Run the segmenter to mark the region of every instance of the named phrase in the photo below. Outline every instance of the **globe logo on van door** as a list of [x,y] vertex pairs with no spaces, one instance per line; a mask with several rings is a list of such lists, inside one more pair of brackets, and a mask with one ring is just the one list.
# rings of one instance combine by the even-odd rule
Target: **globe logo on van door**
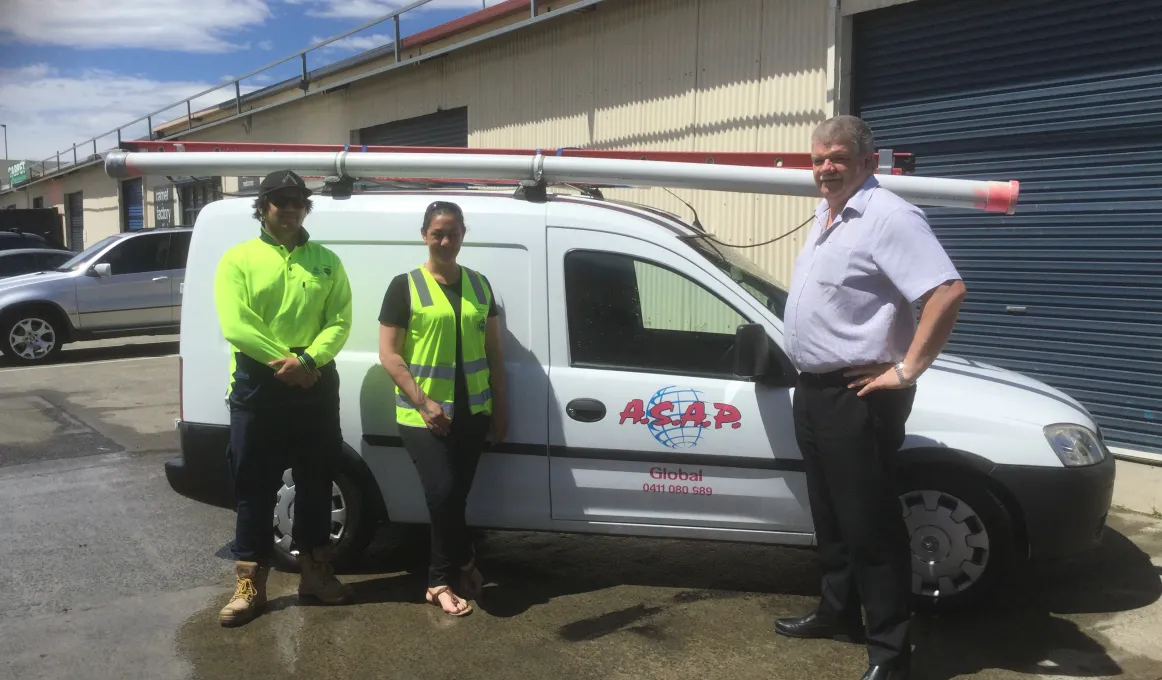
[[[675,422],[671,419],[669,424],[661,425],[649,424],[649,431],[659,443],[674,449],[691,448],[696,446],[701,438],[703,426],[702,422],[682,424],[682,421]],[[696,403],[702,403],[702,394],[692,389],[680,389],[672,386],[663,389],[654,394],[647,406],[651,409],[662,403],[668,402],[673,405],[672,412],[684,413],[689,406]]]
[[686,449],[696,447],[702,440],[706,429],[720,429],[727,425],[732,429],[741,428],[741,415],[737,408],[729,404],[704,402],[702,391],[671,385],[658,390],[645,404],[640,398],[630,401],[620,415],[620,425],[633,424],[646,425],[650,433],[658,443],[672,449]]

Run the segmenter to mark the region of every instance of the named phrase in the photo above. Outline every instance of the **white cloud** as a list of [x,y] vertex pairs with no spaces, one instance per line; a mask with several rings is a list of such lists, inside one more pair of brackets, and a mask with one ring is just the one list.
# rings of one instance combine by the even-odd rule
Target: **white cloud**
[[193,6],[186,0],[152,0],[145,4],[138,0],[2,0],[4,19],[0,28],[0,37],[33,45],[63,45],[80,48],[144,48],[191,52],[222,52],[248,47],[232,41],[239,34],[271,17],[266,0],[200,0]]
[[258,48],[264,51],[269,51],[273,49],[273,42],[268,40],[264,40],[257,43]]
[[[389,14],[412,3],[413,0],[282,0],[288,4],[313,6],[307,10],[307,15],[319,17],[370,20]],[[434,0],[414,11],[454,9],[472,11],[497,4],[504,0]]]
[[[20,68],[0,69],[0,119],[8,125],[9,157],[36,160],[49,158],[62,151],[62,160],[72,161],[71,146],[108,131],[169,104],[212,87],[211,83],[188,81],[164,81],[101,70],[88,70],[73,74],[65,74],[44,63]],[[194,100],[191,105],[195,112],[218,104],[233,97],[233,87],[226,87]],[[147,134],[147,125],[143,121],[122,132],[125,140],[143,137]],[[183,104],[154,119],[154,125],[184,116],[185,108]],[[103,152],[116,145],[116,134],[98,140],[97,151]],[[91,144],[78,150],[78,158],[85,158],[94,151]],[[242,87],[244,94],[258,88]]]
[[[328,44],[321,49],[325,50],[343,50],[361,52],[392,43],[393,36],[382,34],[374,34],[363,36],[355,35],[344,38]],[[310,43],[314,45],[323,42],[327,38],[313,37]]]

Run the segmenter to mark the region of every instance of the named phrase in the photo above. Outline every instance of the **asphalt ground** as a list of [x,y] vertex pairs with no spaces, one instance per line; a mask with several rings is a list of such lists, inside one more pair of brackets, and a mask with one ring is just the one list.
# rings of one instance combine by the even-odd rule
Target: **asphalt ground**
[[[301,605],[294,596],[298,575],[276,572],[270,577],[270,612],[240,629],[223,629],[216,616],[232,590],[232,512],[186,500],[169,489],[161,464],[176,453],[177,378],[176,337],[70,345],[52,367],[20,368],[0,361],[0,574],[0,678],[373,678],[743,678],[825,680],[860,677],[867,663],[863,647],[828,641],[789,640],[772,633],[773,618],[807,611],[818,596],[818,566],[811,550],[685,541],[504,532],[485,534],[479,550],[488,585],[474,615],[453,620],[423,601],[423,555],[403,552],[384,536],[376,540],[358,572],[341,576],[356,586],[356,602],[336,608]],[[1100,549],[1073,561],[1017,571],[980,610],[940,616],[919,615],[914,625],[914,678],[1094,678],[1162,680],[1162,521],[1152,516],[1116,512]]]

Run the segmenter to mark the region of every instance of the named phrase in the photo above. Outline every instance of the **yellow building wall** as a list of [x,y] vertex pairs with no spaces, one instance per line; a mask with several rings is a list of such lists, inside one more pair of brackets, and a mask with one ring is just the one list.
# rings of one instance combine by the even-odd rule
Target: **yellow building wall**
[[[309,96],[279,107],[182,135],[181,139],[230,142],[348,143],[359,128],[467,105],[470,147],[638,149],[717,151],[806,152],[812,128],[833,113],[831,66],[835,16],[823,0],[624,0],[599,4],[595,11],[565,15],[553,21],[462,49],[435,59],[363,79],[342,88]],[[796,227],[813,214],[815,199],[680,190],[675,192],[695,207],[704,226],[725,242],[739,244],[762,242]],[[748,250],[753,260],[786,283],[806,229],[778,243]],[[690,210],[663,189],[612,191],[609,196],[650,204],[689,218]]]
[[55,207],[64,220],[64,237],[67,245],[69,237],[68,215],[66,211],[66,195],[82,191],[84,209],[83,222],[85,248],[106,237],[121,232],[120,183],[106,174],[101,162],[55,179],[37,184],[33,188],[33,196],[44,195],[44,207]]

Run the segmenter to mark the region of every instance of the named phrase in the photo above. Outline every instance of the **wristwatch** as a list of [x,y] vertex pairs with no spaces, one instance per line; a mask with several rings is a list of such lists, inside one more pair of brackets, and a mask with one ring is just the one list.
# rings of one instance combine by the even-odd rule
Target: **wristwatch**
[[914,381],[910,381],[906,379],[904,374],[902,361],[896,363],[894,367],[897,376],[901,384],[906,386],[910,386],[914,385]]

